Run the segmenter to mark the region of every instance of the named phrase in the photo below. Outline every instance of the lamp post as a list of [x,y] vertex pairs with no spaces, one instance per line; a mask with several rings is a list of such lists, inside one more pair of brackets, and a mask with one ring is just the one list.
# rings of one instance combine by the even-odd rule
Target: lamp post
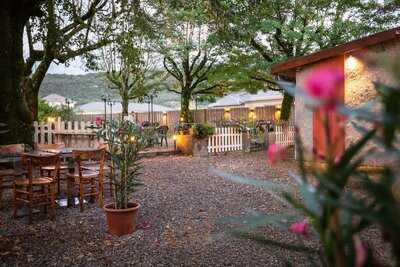
[[152,125],[154,123],[154,119],[153,106],[153,99],[154,95],[152,93],[150,96],[151,110],[151,121]]
[[104,103],[104,122],[108,121],[107,120],[106,113],[107,115],[107,106],[108,96],[105,94],[103,94],[101,98],[101,99]]
[[151,115],[150,110],[150,102],[149,97],[147,97],[148,99],[147,98],[148,110],[148,121],[150,124],[150,113]]
[[65,102],[67,106],[67,118],[69,122],[70,119],[70,104],[72,103],[67,97],[65,101]]
[[110,118],[111,122],[113,119],[113,115],[112,106],[115,105],[115,101],[114,101],[109,98],[108,101],[108,103],[110,107]]

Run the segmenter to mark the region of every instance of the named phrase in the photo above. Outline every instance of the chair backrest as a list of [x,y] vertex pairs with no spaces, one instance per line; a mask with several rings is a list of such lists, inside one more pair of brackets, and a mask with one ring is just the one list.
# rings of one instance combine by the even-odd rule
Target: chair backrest
[[32,179],[34,178],[34,174],[36,173],[40,173],[42,167],[51,166],[55,166],[55,169],[50,178],[56,179],[56,176],[59,171],[60,165],[60,155],[56,154],[52,154],[48,153],[49,154],[41,154],[35,155],[27,154],[23,154],[23,159],[24,165],[27,165],[29,184],[31,187]]
[[167,135],[169,127],[165,125],[158,127],[158,133],[162,135]]
[[54,144],[37,144],[36,147],[38,150],[55,149],[61,149],[65,148],[65,144],[63,143],[56,143]]
[[88,163],[94,164],[98,164],[99,166],[99,176],[103,177],[104,168],[105,154],[105,148],[98,148],[100,149],[88,150],[73,150],[73,157],[77,165],[80,178],[82,175],[82,168],[85,162]]
[[3,154],[16,154],[23,153],[25,150],[25,145],[23,144],[12,144],[8,145],[1,145],[0,148],[0,153]]

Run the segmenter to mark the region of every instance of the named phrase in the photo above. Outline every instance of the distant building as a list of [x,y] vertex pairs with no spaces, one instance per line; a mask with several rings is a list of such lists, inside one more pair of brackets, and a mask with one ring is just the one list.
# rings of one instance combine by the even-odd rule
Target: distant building
[[274,91],[267,91],[265,92],[260,90],[255,94],[251,94],[247,92],[243,91],[232,93],[225,96],[219,99],[214,103],[208,105],[209,108],[224,108],[243,107],[252,108],[268,106],[274,106],[281,105],[283,96],[280,92]]
[[[93,115],[97,115],[104,114],[104,102],[92,102],[76,107],[76,114]],[[146,103],[129,103],[128,110],[129,113],[133,112],[140,113],[149,111],[149,105]],[[153,112],[164,112],[171,111],[172,109],[164,106],[153,104]],[[122,106],[120,102],[116,102],[112,107],[112,114],[122,114]],[[107,104],[106,108],[107,110],[108,115],[111,111],[110,105]]]
[[55,106],[59,107],[64,105],[65,106],[69,105],[70,108],[74,108],[76,102],[63,96],[56,94],[50,94],[43,98],[49,105],[54,107]]

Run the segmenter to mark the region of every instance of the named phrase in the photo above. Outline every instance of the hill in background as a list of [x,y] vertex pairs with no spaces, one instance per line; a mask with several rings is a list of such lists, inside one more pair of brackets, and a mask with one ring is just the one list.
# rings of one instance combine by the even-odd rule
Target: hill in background
[[[101,101],[101,97],[106,93],[113,96],[113,98],[118,99],[118,95],[115,90],[108,89],[107,84],[108,84],[106,79],[104,73],[91,73],[84,75],[49,74],[47,74],[40,87],[39,96],[44,97],[53,93],[58,94],[76,101],[78,106],[79,105],[95,101]],[[154,99],[154,103],[174,108],[179,107],[180,99],[180,95],[164,90]]]

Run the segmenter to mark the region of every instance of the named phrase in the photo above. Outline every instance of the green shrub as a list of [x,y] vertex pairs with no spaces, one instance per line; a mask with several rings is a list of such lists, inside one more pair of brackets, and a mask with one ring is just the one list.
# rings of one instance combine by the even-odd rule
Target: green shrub
[[197,123],[192,126],[193,131],[193,137],[197,138],[198,139],[203,139],[208,137],[209,136],[213,135],[215,131],[215,127],[212,126],[208,124],[204,124]]

